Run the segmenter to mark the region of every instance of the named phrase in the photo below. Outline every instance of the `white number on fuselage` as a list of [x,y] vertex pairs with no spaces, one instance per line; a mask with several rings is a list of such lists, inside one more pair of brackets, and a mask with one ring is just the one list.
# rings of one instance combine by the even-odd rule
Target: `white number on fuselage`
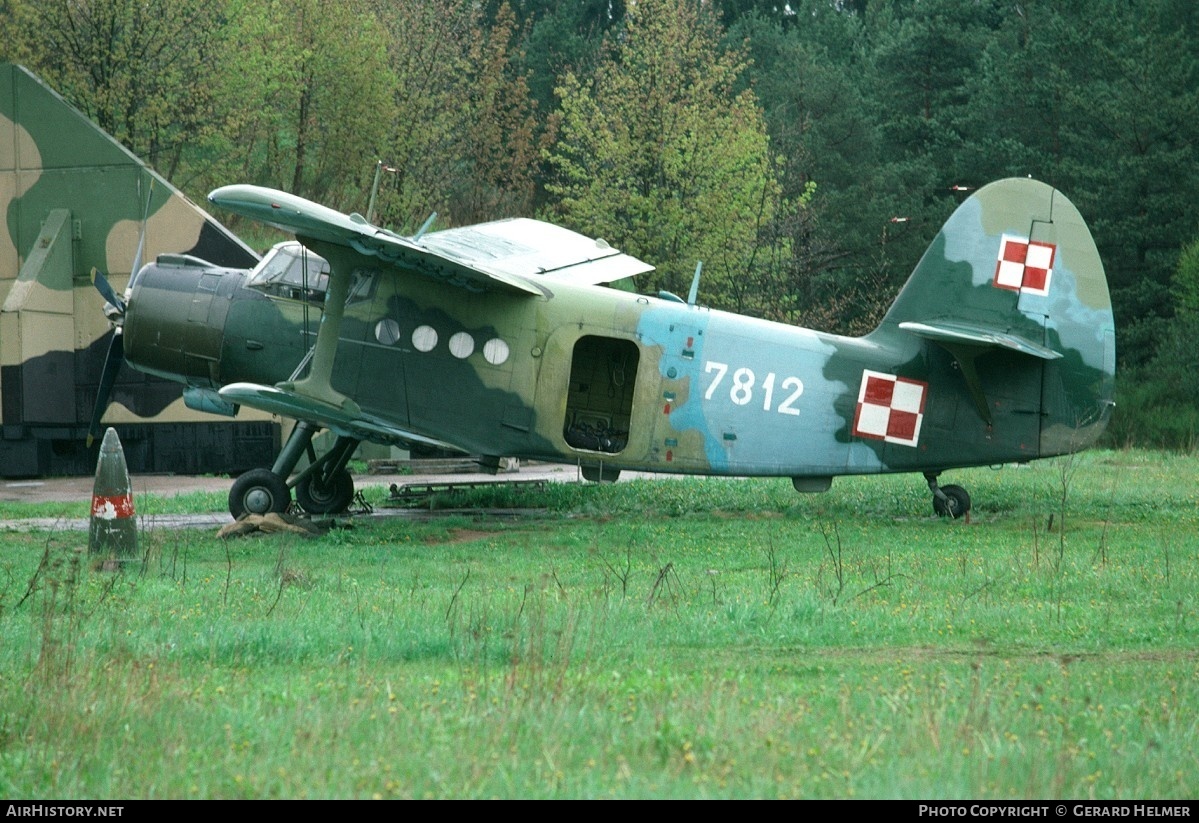
[[[739,406],[747,405],[753,400],[756,381],[755,371],[746,367],[740,367],[734,370],[729,391],[729,400]],[[800,415],[800,410],[793,405],[803,392],[803,382],[797,377],[790,376],[783,378],[780,385],[784,392],[791,391],[774,411],[781,414]],[[728,364],[711,361],[705,361],[705,373],[715,373],[715,377],[709,385],[704,395],[704,400],[712,400],[729,370]],[[769,413],[772,409],[776,376],[774,372],[769,372],[761,384],[762,400],[762,410]]]

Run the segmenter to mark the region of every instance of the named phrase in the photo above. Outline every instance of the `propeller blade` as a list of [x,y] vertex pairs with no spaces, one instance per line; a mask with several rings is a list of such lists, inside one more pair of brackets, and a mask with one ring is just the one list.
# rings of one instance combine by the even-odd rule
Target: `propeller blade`
[[124,315],[125,309],[125,305],[122,299],[117,295],[104,274],[100,272],[97,268],[93,267],[90,273],[91,282],[106,301],[114,306],[120,314]]
[[133,286],[141,266],[145,245],[148,216],[152,200],[155,180],[151,176],[139,234],[139,241],[131,269],[130,277],[126,292],[126,297],[132,293]]
[[96,268],[91,268],[91,281],[105,300],[115,308],[116,315],[106,311],[115,325],[109,346],[99,384],[94,408],[87,435],[87,445],[89,449],[101,433],[101,421],[109,405],[111,392],[124,360],[122,325],[129,297],[132,293],[134,282],[140,269],[145,247],[147,222],[152,200],[155,180],[151,176],[142,217],[138,243],[124,299],[118,296],[105,275]]
[[110,343],[99,386],[87,437],[87,445],[89,449],[93,443],[101,435],[101,420],[108,407],[110,394],[124,358],[123,347],[123,338],[120,328],[114,330]]

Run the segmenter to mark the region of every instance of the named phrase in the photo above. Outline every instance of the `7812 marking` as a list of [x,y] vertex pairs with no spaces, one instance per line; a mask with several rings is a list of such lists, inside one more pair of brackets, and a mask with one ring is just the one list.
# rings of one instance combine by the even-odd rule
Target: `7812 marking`
[[[735,404],[741,406],[749,405],[754,399],[756,384],[756,376],[753,370],[746,367],[740,367],[733,371],[729,391],[729,399]],[[791,391],[774,410],[781,414],[800,415],[800,410],[793,405],[803,392],[803,382],[797,377],[789,376],[782,379],[780,385],[781,391]],[[705,361],[705,373],[715,373],[715,378],[708,387],[704,395],[704,400],[711,400],[729,371],[728,364],[712,361]],[[762,394],[762,410],[769,413],[772,409],[776,379],[775,372],[769,372],[761,383],[760,390]]]

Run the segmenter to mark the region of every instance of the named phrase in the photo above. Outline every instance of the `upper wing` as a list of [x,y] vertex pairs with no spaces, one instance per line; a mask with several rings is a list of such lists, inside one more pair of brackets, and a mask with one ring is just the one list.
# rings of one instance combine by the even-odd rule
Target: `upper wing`
[[429,233],[419,240],[422,246],[434,252],[489,273],[522,277],[543,276],[590,284],[605,283],[653,270],[652,266],[619,251],[602,239],[593,239],[554,224],[526,218],[515,218]]
[[474,291],[494,290],[532,294],[543,293],[529,280],[546,277],[592,284],[608,282],[654,269],[650,265],[618,251],[606,243],[546,222],[520,218],[434,232],[410,239],[370,224],[357,214],[347,215],[286,192],[250,185],[230,185],[211,192],[208,199],[215,205],[291,232],[299,237],[339,244],[390,263],[408,267],[424,275]]

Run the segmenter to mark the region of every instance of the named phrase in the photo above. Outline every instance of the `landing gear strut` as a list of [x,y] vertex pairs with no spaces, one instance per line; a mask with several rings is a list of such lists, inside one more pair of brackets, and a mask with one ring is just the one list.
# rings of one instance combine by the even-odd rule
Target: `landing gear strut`
[[970,497],[963,486],[951,484],[939,487],[937,480],[940,472],[925,472],[924,476],[933,495],[933,510],[939,516],[955,519],[966,515],[971,507]]
[[[310,514],[328,514],[344,511],[354,498],[354,481],[346,467],[360,441],[354,438],[338,437],[333,447],[318,459],[310,443],[320,427],[305,421],[299,420],[271,469],[261,468],[246,472],[235,480],[229,495],[229,511],[235,519],[248,513],[261,514],[285,512],[291,505],[291,485],[295,486],[297,503]],[[310,464],[290,485],[287,480],[305,452],[309,455]]]

